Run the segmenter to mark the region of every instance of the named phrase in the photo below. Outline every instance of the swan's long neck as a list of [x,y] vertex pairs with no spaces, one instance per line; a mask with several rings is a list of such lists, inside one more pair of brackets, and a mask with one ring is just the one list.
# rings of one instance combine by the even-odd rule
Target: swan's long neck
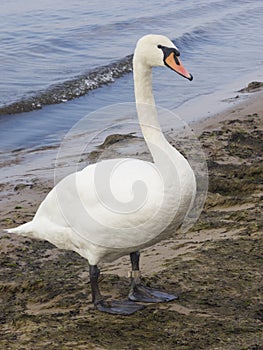
[[[195,183],[194,174],[188,162],[178,150],[171,146],[162,133],[158,118],[156,107],[152,91],[152,79],[151,68],[141,62],[140,58],[135,55],[133,60],[134,70],[134,85],[137,113],[142,132],[145,140],[153,158],[155,164],[158,168],[162,177],[164,186],[164,196],[163,203],[168,204],[168,209],[172,206],[173,208],[171,221],[176,220],[179,222],[183,219],[190,209],[194,200],[195,190]],[[176,203],[173,202],[176,197]]]
[[161,129],[159,122],[153,94],[152,91],[152,75],[151,68],[145,65],[141,64],[140,60],[135,57],[133,62],[134,68],[134,85],[136,105],[138,117],[141,128],[144,138],[151,153],[154,161],[157,165],[163,162],[163,153],[168,154],[174,153],[172,156],[182,158],[181,154],[170,145],[164,136]]

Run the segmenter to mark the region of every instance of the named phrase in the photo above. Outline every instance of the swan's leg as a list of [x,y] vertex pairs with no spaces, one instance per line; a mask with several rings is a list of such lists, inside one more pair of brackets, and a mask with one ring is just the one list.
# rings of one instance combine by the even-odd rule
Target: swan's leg
[[133,301],[148,302],[165,302],[174,300],[178,298],[177,296],[146,287],[141,284],[139,264],[140,254],[139,252],[134,252],[130,254],[131,263],[132,267],[131,278],[131,287],[128,298]]
[[89,269],[90,275],[90,279],[92,295],[92,301],[94,305],[98,310],[112,314],[126,315],[130,315],[137,311],[142,309],[144,305],[140,305],[128,300],[118,301],[104,301],[99,289],[98,283],[98,279],[100,275],[100,271],[96,265],[90,265]]
[[90,279],[92,295],[92,302],[96,305],[101,301],[103,300],[102,296],[99,289],[98,283],[98,279],[100,275],[100,271],[97,266],[98,265],[90,265],[89,267]]

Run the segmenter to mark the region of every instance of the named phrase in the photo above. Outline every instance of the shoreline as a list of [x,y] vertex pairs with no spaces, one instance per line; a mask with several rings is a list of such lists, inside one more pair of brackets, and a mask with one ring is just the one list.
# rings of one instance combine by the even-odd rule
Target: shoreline
[[[0,284],[2,303],[1,322],[4,326],[0,343],[7,349],[18,349],[21,345],[43,349],[49,346],[50,338],[61,349],[82,348],[83,340],[93,349],[127,349],[132,336],[135,348],[156,349],[170,349],[181,344],[182,349],[204,348],[213,350],[262,349],[263,300],[260,291],[262,284],[260,270],[262,266],[262,207],[260,203],[263,197],[262,173],[263,93],[262,88],[239,102],[237,97],[234,105],[230,105],[228,110],[192,124],[193,131],[198,135],[207,158],[209,174],[209,186],[206,204],[198,221],[190,231],[143,251],[141,267],[145,282],[151,286],[180,294],[179,301],[166,304],[150,305],[144,310],[128,318],[123,318],[102,314],[93,309],[90,298],[87,262],[74,253],[59,250],[48,243],[10,235],[0,230],[1,263]],[[8,228],[31,220],[39,204],[53,186],[53,176],[52,165],[41,167],[42,158],[30,165],[30,160],[38,158],[38,153],[30,154],[19,150],[15,155],[17,163],[6,163],[1,176],[8,174],[16,164],[15,170],[22,170],[25,165],[29,165],[27,172],[0,182],[1,195],[0,200],[1,207],[0,228]],[[130,281],[125,277],[129,268],[129,259],[124,257],[112,263],[102,265],[103,281],[101,285],[103,293],[117,298],[126,297]],[[83,163],[95,161],[103,155],[107,156],[107,151],[118,156],[128,147],[128,152],[144,159],[148,157],[140,139],[133,137],[123,137],[114,135],[101,147],[89,154],[84,154]],[[120,329],[119,338],[110,337],[114,329]],[[37,152],[46,152],[47,161],[52,149]],[[62,321],[63,329],[57,327]],[[140,323],[140,332],[135,331]],[[17,340],[11,340],[15,333]],[[176,331],[176,337],[171,336]]]
[[240,117],[239,114],[246,115],[250,114],[252,108],[255,112],[261,111],[261,101],[263,97],[263,82],[250,82],[248,86],[236,92],[235,96],[228,98],[225,102],[229,103],[228,107],[224,108],[224,110],[216,113],[210,116],[205,117],[198,121],[192,123],[191,125],[193,129],[198,136],[204,131],[212,130],[217,127],[223,122],[227,120],[232,120]]
[[[38,175],[45,178],[45,180],[51,179],[53,176],[49,175],[47,171],[52,169],[54,165],[60,145],[60,143],[55,144],[51,144],[26,148],[23,147],[2,152],[0,152],[0,167],[1,171],[0,180],[0,184],[5,181],[5,179],[12,177],[12,172],[18,175],[18,177],[22,177],[28,170],[31,172],[40,173]],[[228,119],[233,119],[237,116],[239,111],[244,109],[244,113],[249,113],[250,105],[255,103],[257,104],[261,97],[263,82],[255,82],[259,84],[254,86],[254,82],[248,84],[248,86],[238,91],[232,93],[232,97],[228,97],[223,101],[224,105],[216,112],[205,116],[200,119],[196,120],[187,121],[187,112],[186,115],[186,121],[182,120],[193,130],[197,137],[205,130],[209,130],[218,127],[221,121]],[[89,152],[93,154],[100,148],[101,144],[94,144]],[[116,139],[115,142],[119,142],[118,135],[120,134],[110,134],[104,137]],[[74,155],[74,151],[66,155],[74,162],[75,153]],[[184,107],[188,110],[188,106],[181,105],[178,112],[183,114]],[[91,138],[89,133],[83,133],[80,137],[84,137]],[[125,153],[125,140],[124,140],[122,149]],[[130,135],[131,134],[127,133],[123,135],[129,139]],[[12,165],[14,167],[10,173],[9,171]],[[130,157],[132,155],[129,149],[128,153]],[[73,147],[76,147],[76,143],[73,143]],[[211,109],[211,102],[209,105],[209,109]],[[123,141],[123,137],[121,135],[121,141]],[[178,114],[175,110],[173,113]],[[130,148],[128,144],[126,148]],[[46,172],[41,170],[44,168]]]

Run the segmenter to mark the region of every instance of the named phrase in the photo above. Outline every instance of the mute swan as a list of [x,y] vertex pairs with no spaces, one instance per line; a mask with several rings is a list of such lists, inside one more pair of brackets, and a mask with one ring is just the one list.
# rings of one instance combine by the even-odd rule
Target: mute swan
[[[41,204],[32,221],[6,231],[24,236],[47,240],[59,248],[73,250],[88,260],[92,295],[92,300],[96,308],[102,311],[115,314],[128,315],[144,307],[134,301],[151,302],[171,301],[177,297],[145,287],[141,284],[139,267],[140,249],[150,246],[171,234],[180,225],[190,209],[195,197],[196,186],[194,173],[186,159],[174,148],[166,140],[159,126],[152,89],[151,69],[155,66],[166,66],[191,81],[192,75],[188,73],[179,59],[180,54],[177,48],[167,37],[159,35],[146,35],[138,41],[133,57],[134,77],[134,85],[137,113],[144,138],[155,162],[153,163],[131,158],[106,160],[88,166],[82,170],[66,177],[53,188]],[[131,274],[131,287],[127,301],[104,301],[98,285],[99,271],[97,264],[103,261],[111,261],[126,254],[130,254],[132,269]]]

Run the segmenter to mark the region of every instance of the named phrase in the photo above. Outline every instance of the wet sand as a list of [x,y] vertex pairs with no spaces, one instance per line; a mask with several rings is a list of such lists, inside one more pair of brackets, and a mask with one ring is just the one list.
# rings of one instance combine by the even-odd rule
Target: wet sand
[[[247,99],[240,101],[240,96],[230,103],[229,110],[192,126],[198,135],[206,155],[209,174],[208,195],[204,209],[198,221],[190,231],[163,242],[142,252],[142,271],[145,284],[179,295],[179,300],[164,304],[148,304],[145,309],[129,317],[115,316],[101,313],[94,309],[91,300],[87,261],[72,252],[59,250],[47,242],[32,240],[7,234],[2,230],[31,220],[39,204],[53,186],[52,163],[43,169],[40,163],[30,164],[30,153],[17,149],[12,160],[6,159],[1,165],[1,172],[10,176],[0,183],[1,194],[0,233],[0,347],[4,349],[159,349],[259,350],[263,348],[262,334],[263,320],[262,276],[263,226],[262,214],[263,180],[262,144],[263,128],[263,92],[261,86],[253,86]],[[113,263],[102,265],[101,290],[107,298],[125,298],[129,289],[129,280],[126,276],[130,268],[128,258],[124,257]],[[136,149],[136,156],[147,159],[148,154],[137,138],[114,136],[107,144],[86,156],[90,162],[95,161],[105,147],[117,154],[123,148]],[[25,174],[19,173],[20,164],[29,165]],[[11,166],[17,174],[10,177]],[[37,150],[46,154],[52,150]]]

